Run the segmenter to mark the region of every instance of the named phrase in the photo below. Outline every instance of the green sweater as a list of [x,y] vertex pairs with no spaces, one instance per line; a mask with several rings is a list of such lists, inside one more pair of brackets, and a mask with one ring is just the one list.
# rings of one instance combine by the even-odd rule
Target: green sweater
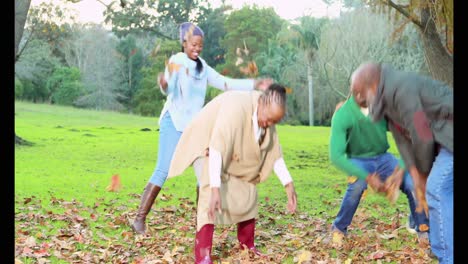
[[[387,139],[387,123],[385,119],[381,119],[378,123],[373,123],[370,118],[362,113],[359,106],[352,96],[333,114],[331,125],[331,132],[329,148],[330,159],[333,164],[350,176],[356,176],[361,179],[365,179],[369,173],[365,170],[353,164],[349,159],[352,158],[358,158],[373,157],[387,152],[389,145]],[[405,168],[400,158],[400,167]]]

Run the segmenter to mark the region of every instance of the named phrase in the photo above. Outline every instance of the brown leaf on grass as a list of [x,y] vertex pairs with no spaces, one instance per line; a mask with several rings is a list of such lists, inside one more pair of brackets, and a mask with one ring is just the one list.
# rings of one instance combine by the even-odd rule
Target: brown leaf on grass
[[34,256],[35,258],[39,258],[43,257],[50,256],[50,255],[47,250],[47,249],[42,248],[38,250],[35,250],[34,252]]
[[373,260],[380,259],[384,258],[384,254],[385,255],[383,251],[379,250],[379,251],[374,252],[370,254],[367,258],[369,260]]
[[36,239],[33,237],[31,236],[27,238],[24,244],[27,247],[35,247],[36,245]]
[[397,229],[392,232],[393,233],[387,234],[379,234],[379,237],[383,239],[387,239],[398,238],[398,231]]
[[28,197],[29,198],[25,198],[23,204],[27,204],[32,201],[32,199]]
[[167,201],[172,197],[170,195],[162,194],[160,197],[161,200],[163,201]]
[[[126,203],[128,199],[114,200],[100,199],[105,206],[93,209],[93,201],[88,208],[77,202],[66,202],[62,200],[41,209],[39,199],[33,199],[27,207],[22,206],[22,198],[17,203],[19,209],[15,217],[17,227],[15,242],[15,254],[19,260],[24,261],[36,256],[35,262],[39,259],[50,260],[48,256],[39,257],[47,252],[67,263],[143,263],[147,264],[166,263],[193,263],[193,247],[196,224],[196,209],[193,205],[195,197],[179,198],[178,206],[156,206],[148,216],[147,222],[151,235],[139,237],[134,235],[128,225],[128,220],[123,224],[121,219],[134,218],[134,211],[120,205]],[[272,196],[268,203],[263,199],[259,199],[262,208],[256,228],[255,244],[261,252],[267,254],[269,258],[263,259],[246,251],[242,252],[233,250],[239,245],[236,236],[236,224],[215,231],[212,255],[214,263],[249,263],[253,264],[284,263],[295,257],[296,262],[302,249],[311,252],[312,263],[349,263],[348,260],[354,263],[386,262],[405,263],[432,263],[426,252],[427,248],[419,249],[416,236],[403,231],[398,223],[399,219],[406,219],[407,214],[389,213],[376,203],[362,205],[355,215],[349,229],[349,239],[344,240],[342,248],[334,249],[330,243],[325,243],[325,237],[330,237],[330,225],[334,217],[325,211],[319,216],[306,211],[293,215],[285,215],[284,210],[284,203],[279,203]],[[38,226],[39,221],[59,222],[64,225],[57,231]],[[77,212],[90,212],[83,216],[84,221],[76,223]],[[99,220],[91,223],[91,213],[99,215]],[[169,229],[156,230],[160,225],[170,225]],[[62,212],[63,207],[69,208],[66,213],[56,214],[52,212]],[[395,248],[390,252],[381,251],[385,248]],[[48,242],[38,236],[41,231]],[[373,217],[374,211],[379,212],[379,217]],[[81,234],[81,243],[75,240]],[[391,234],[384,238],[378,234]],[[167,260],[162,259],[166,253]],[[398,233],[398,237],[390,238]],[[88,227],[83,223],[90,223]],[[32,239],[29,234],[34,234]]]
[[304,251],[299,252],[299,256],[297,258],[297,263],[301,264],[312,263],[312,252],[306,250],[302,250]]
[[26,247],[23,248],[22,255],[29,256],[31,253],[32,255],[33,250],[30,248],[26,246]]
[[75,240],[80,243],[83,243],[84,241],[84,239],[82,235],[81,234],[77,234],[75,235],[74,236]]
[[130,238],[133,237],[133,232],[128,231],[124,231],[121,233],[122,237],[126,238]]
[[95,214],[91,213],[90,216],[91,219],[95,221],[97,220],[97,216]]
[[119,191],[122,187],[120,180],[120,176],[117,174],[116,174],[111,177],[111,181],[110,185],[106,187],[106,190],[110,192],[115,192]]

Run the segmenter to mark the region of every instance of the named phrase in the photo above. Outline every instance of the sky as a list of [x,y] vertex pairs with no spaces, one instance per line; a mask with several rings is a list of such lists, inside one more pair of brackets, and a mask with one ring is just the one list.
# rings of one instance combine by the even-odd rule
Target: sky
[[[320,0],[226,0],[225,3],[231,5],[237,9],[242,8],[243,5],[251,5],[256,4],[260,7],[273,7],[276,13],[281,17],[285,19],[293,19],[301,16],[308,15],[316,17],[322,17],[326,16],[331,17],[338,17],[340,10],[340,4],[335,4],[329,7]],[[82,22],[89,22],[100,23],[104,20],[102,14],[104,10],[104,6],[97,0],[82,0],[75,4],[69,4],[77,10],[78,19]],[[32,0],[31,5],[37,5],[43,2],[63,2],[63,0]],[[221,0],[212,0],[210,2],[214,8],[221,4]],[[99,0],[105,3],[109,3],[111,0]]]

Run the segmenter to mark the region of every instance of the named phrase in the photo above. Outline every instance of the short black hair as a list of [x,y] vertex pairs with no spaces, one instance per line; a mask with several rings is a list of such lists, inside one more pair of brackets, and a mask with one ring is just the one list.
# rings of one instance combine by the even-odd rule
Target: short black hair
[[268,88],[261,96],[260,99],[265,105],[268,105],[272,103],[276,103],[284,109],[286,106],[286,89],[283,85],[276,83],[272,83]]

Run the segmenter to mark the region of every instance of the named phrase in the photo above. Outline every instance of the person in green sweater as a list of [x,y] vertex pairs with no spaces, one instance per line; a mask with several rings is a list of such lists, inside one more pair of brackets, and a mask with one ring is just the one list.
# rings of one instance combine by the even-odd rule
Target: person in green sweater
[[342,238],[346,235],[361,198],[368,185],[377,192],[387,190],[384,183],[388,177],[399,174],[401,181],[400,190],[407,195],[410,211],[410,219],[414,220],[420,243],[428,243],[429,220],[424,212],[417,213],[412,179],[406,170],[403,161],[388,152],[389,146],[387,139],[387,121],[383,119],[375,124],[368,116],[368,109],[366,105],[362,106],[358,105],[352,95],[347,100],[337,106],[331,122],[331,132],[329,148],[330,159],[333,164],[348,175],[348,186],[339,211],[332,225],[333,242],[341,244]]

